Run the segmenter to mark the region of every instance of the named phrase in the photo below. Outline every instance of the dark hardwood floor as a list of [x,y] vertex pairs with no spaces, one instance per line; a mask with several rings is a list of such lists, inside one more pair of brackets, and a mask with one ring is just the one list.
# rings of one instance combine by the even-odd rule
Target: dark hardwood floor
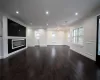
[[3,60],[0,60],[0,80],[100,80],[100,70],[95,64],[95,62],[75,52],[71,50],[70,50],[68,46],[50,46],[46,47],[35,47],[33,48],[31,47],[21,52]]

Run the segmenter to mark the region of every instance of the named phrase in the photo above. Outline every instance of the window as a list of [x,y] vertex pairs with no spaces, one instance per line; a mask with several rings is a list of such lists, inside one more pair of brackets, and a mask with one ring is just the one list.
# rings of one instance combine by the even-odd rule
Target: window
[[79,27],[79,28],[74,29],[72,33],[72,42],[77,44],[81,44],[82,46],[83,42],[83,37],[84,33],[82,32],[84,32],[83,27]]

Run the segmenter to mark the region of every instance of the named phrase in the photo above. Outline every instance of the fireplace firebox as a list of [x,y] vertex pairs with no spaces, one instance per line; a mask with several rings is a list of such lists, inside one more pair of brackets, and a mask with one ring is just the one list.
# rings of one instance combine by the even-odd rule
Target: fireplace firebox
[[23,39],[20,39],[16,40],[12,40],[12,49],[18,48],[24,46],[25,44],[25,40]]
[[8,39],[8,53],[10,53],[23,48],[26,47],[26,39]]

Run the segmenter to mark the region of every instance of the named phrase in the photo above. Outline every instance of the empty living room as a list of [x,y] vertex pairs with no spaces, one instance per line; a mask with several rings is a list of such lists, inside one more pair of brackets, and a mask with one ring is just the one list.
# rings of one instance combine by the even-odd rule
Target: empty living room
[[0,0],[0,80],[100,80],[100,0]]

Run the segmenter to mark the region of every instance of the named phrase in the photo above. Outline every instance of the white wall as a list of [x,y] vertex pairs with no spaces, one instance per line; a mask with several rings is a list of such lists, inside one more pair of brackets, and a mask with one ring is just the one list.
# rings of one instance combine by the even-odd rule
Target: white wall
[[[26,28],[30,31],[27,31],[27,45],[30,46],[40,45],[41,46],[54,45],[66,45],[66,42],[65,39],[66,41],[65,36],[66,36],[65,33],[66,35],[65,31],[58,31],[43,29],[39,29],[35,30],[32,28]],[[40,35],[39,43],[38,41],[35,37],[35,31],[39,31]],[[55,39],[55,43],[52,42],[52,33],[55,33],[56,37]]]
[[[39,29],[40,35],[40,37],[39,42],[40,46],[47,46],[47,31],[44,29]],[[36,38],[35,39],[37,42]]]
[[1,59],[3,55],[2,52],[2,37],[0,37],[0,59]]
[[8,25],[7,21],[7,17],[5,16],[3,16],[2,20],[3,18],[3,25],[2,23],[3,27],[3,33],[2,31],[3,40],[3,47],[2,45],[3,49],[3,57],[7,57],[8,55],[8,44],[7,31],[7,23]]
[[[69,43],[71,49],[89,58],[93,60],[96,60],[96,36],[97,22],[97,17],[96,16],[92,16],[90,17],[86,18],[88,19],[82,20],[82,21],[78,23],[73,26],[72,25],[70,29],[70,33],[71,35],[72,31],[74,28],[82,26],[84,29],[84,43],[81,47],[81,45],[73,44],[71,41],[70,44]],[[72,40],[71,38],[70,41]],[[72,36],[71,37],[72,39]]]
[[28,27],[27,28],[26,33],[27,41],[26,39],[27,45],[28,46],[34,46],[34,40],[35,42],[34,38],[35,40],[34,34],[34,30],[32,28]]
[[[47,45],[65,45],[65,32],[63,31],[47,31]],[[56,37],[55,35],[55,39],[53,43],[52,33],[55,33]]]
[[2,35],[2,16],[0,14],[0,38]]
[[[46,40],[46,30],[42,29],[40,29],[34,30],[33,28],[29,27],[27,29],[27,46],[31,46],[30,47],[38,45],[42,46],[46,46],[47,45]],[[40,35],[40,37],[39,42],[35,37],[35,31],[39,31]]]
[[2,50],[2,15],[0,15],[0,57],[1,59],[3,55]]

